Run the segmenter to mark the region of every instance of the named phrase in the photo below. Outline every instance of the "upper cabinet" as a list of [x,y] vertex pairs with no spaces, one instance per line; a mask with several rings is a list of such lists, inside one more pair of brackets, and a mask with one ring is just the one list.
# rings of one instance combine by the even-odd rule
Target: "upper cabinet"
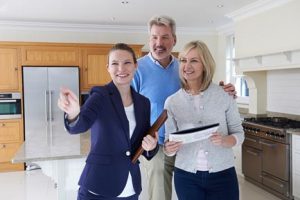
[[88,48],[81,51],[83,51],[82,55],[83,55],[82,61],[81,74],[81,90],[88,90],[92,87],[98,85],[103,85],[110,81],[111,79],[106,67],[108,56],[108,54],[109,48]]
[[19,87],[20,82],[19,81],[21,74],[21,70],[19,65],[18,64],[18,48],[3,47],[3,49],[0,45],[0,92],[3,91],[19,91],[21,87]]
[[[96,86],[103,85],[111,81],[111,78],[107,70],[108,58],[108,53],[112,45],[99,45],[99,46],[92,48],[83,48],[82,51],[82,55],[81,78],[81,91],[87,91],[91,89],[91,87]],[[134,51],[137,57],[137,58],[141,56],[142,52],[141,53],[142,45],[130,45]]]
[[[22,66],[80,66],[80,91],[89,91],[94,86],[99,86],[108,83],[111,79],[106,66],[108,62],[108,52],[114,44],[99,44],[53,43],[17,42],[0,42],[0,92],[11,91],[17,91],[21,92],[22,88]],[[143,45],[130,45],[136,54],[137,58],[142,55],[142,49]]]
[[44,66],[79,66],[80,59],[79,52],[79,48],[74,47],[52,46],[23,46],[22,49],[22,65]]

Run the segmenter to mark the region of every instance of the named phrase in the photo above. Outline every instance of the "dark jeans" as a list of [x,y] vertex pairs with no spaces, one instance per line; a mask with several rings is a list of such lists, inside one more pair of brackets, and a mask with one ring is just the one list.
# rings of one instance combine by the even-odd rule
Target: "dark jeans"
[[175,168],[174,173],[174,179],[176,192],[179,200],[239,200],[239,191],[237,177],[236,172],[234,167],[228,169],[218,172],[214,173],[210,173],[206,171],[197,171],[197,173],[192,173],[182,170],[178,168]]
[[114,197],[112,198],[108,197],[104,197],[100,195],[95,195],[89,192],[88,191],[88,190],[82,187],[80,187],[78,191],[78,195],[77,200],[138,200],[138,196],[140,196],[136,194],[132,196],[128,197]]

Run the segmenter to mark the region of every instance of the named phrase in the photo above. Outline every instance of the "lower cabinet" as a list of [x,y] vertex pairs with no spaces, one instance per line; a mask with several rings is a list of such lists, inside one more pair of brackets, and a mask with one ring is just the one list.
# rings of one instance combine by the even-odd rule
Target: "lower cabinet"
[[19,164],[14,164],[10,162],[19,148],[23,141],[23,127],[22,120],[20,119],[18,120],[0,120],[0,172],[13,171],[24,170],[24,165],[23,163]]
[[292,137],[292,168],[293,186],[293,194],[295,198],[296,199],[300,199],[300,189],[299,191],[300,185],[300,135],[297,135],[293,134]]

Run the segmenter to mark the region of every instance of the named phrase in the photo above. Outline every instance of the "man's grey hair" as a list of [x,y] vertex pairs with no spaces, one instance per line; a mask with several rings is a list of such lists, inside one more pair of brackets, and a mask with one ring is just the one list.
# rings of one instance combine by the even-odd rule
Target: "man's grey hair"
[[175,38],[176,36],[176,25],[175,20],[168,16],[161,15],[155,16],[154,16],[150,19],[148,23],[148,29],[150,34],[151,28],[153,25],[164,26],[170,27],[172,31],[172,34]]

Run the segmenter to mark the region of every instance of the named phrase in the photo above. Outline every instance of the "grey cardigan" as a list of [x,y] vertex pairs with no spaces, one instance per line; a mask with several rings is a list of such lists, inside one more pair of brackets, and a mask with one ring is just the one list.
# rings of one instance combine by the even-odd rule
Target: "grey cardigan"
[[[234,134],[239,144],[243,142],[244,138],[244,134],[239,113],[237,107],[236,103],[232,96],[230,96],[218,85],[211,83],[209,87],[198,95],[192,96],[182,89],[179,90],[174,94],[168,97],[165,103],[165,108],[168,112],[168,118],[165,124],[166,134],[166,141],[169,137],[169,133],[180,130],[215,123],[219,123],[218,132],[225,135]],[[203,149],[206,156],[207,157],[209,172],[216,172],[224,170],[234,166],[234,157],[232,149],[215,145],[211,143],[209,139],[206,140],[185,144],[178,150],[176,157],[175,166],[186,171],[195,173],[197,170],[197,154],[199,149]]]

